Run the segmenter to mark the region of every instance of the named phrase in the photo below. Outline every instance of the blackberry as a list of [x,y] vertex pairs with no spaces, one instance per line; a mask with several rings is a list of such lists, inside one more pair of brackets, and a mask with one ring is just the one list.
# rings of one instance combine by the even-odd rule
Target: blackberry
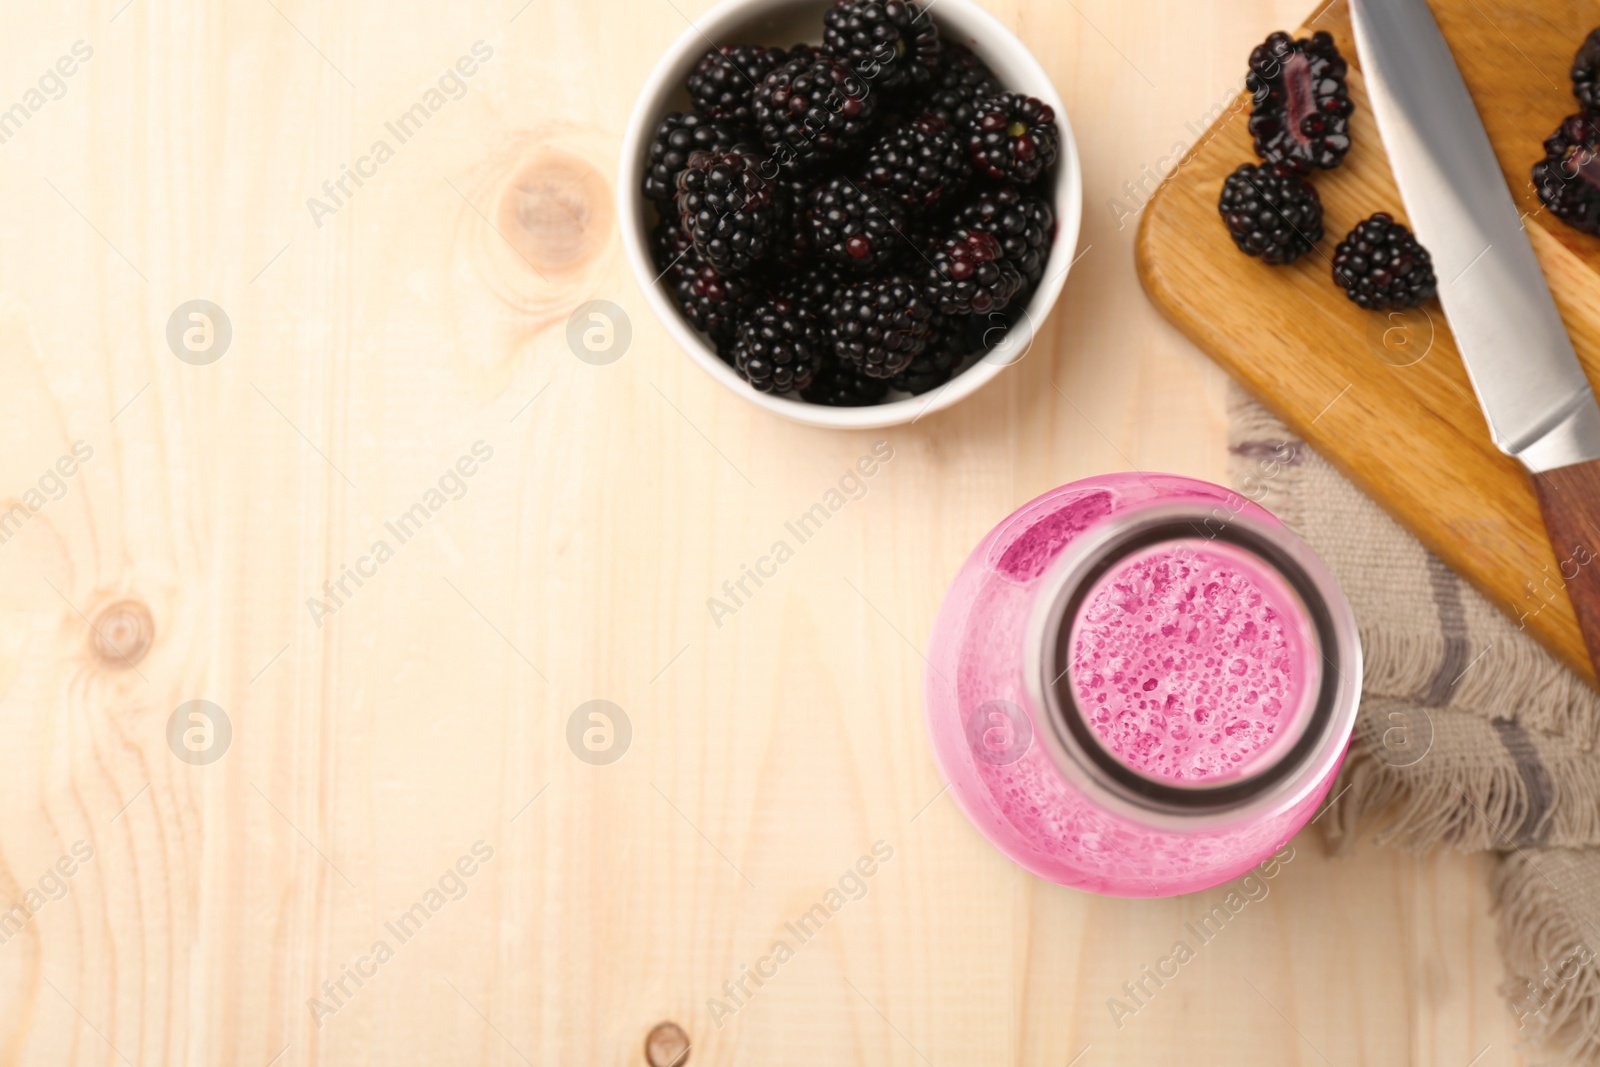
[[1337,168],[1350,147],[1348,124],[1353,108],[1346,87],[1347,66],[1327,32],[1319,31],[1309,38],[1291,39],[1287,33],[1275,32],[1251,52],[1246,85],[1253,95],[1251,118],[1248,125],[1257,155],[1283,172],[1307,174],[1312,168]]
[[1591,31],[1575,54],[1570,73],[1573,84],[1573,93],[1579,102],[1585,114],[1594,114],[1600,111],[1600,28]]
[[926,349],[935,336],[934,313],[919,284],[905,274],[895,273],[853,281],[837,289],[823,316],[835,356],[870,378],[891,379],[909,366]]
[[970,125],[967,145],[970,158],[980,172],[999,180],[1009,179],[1024,184],[1032,182],[1054,163],[1059,149],[1059,135],[1052,107],[1034,98],[1009,91],[987,99],[976,106],[974,119]]
[[911,80],[917,69],[930,70],[939,63],[940,42],[937,27],[917,0],[838,0],[824,15],[823,50],[878,88],[893,89]]
[[924,394],[944,384],[952,378],[957,367],[970,355],[958,341],[959,331],[947,333],[941,332],[936,341],[904,370],[893,378],[891,384],[894,389],[914,395]]
[[865,167],[865,180],[870,185],[893,196],[913,212],[924,212],[958,195],[969,183],[971,172],[964,149],[955,133],[936,115],[925,113],[897,124],[881,135],[868,152]]
[[818,315],[831,299],[834,292],[846,282],[846,274],[830,264],[822,263],[810,266],[797,274],[793,274],[778,284],[777,291],[784,296],[809,305]]
[[748,125],[755,121],[751,96],[767,74],[787,59],[785,50],[755,46],[725,46],[707,51],[686,79],[686,89],[696,109],[713,118]]
[[896,88],[884,90],[873,87],[881,96],[879,111],[879,129],[888,128],[920,115],[927,110],[927,103],[934,77],[934,70],[916,64],[911,70],[906,80]]
[[1568,117],[1544,143],[1545,157],[1533,166],[1532,177],[1539,199],[1558,218],[1571,227],[1590,234],[1600,233],[1600,119],[1574,114]]
[[1436,293],[1436,280],[1429,255],[1407,228],[1381,211],[1360,222],[1338,246],[1333,259],[1333,278],[1351,300],[1366,309],[1377,310],[1415,307]]
[[813,179],[784,172],[781,168],[775,182],[778,197],[784,201],[785,218],[789,221],[779,234],[767,262],[775,271],[790,272],[808,269],[816,261],[811,245],[810,231],[804,220],[810,194],[816,185]]
[[848,178],[840,177],[819,186],[811,193],[804,222],[814,255],[859,274],[878,272],[887,267],[906,244],[907,213],[894,200],[869,192]]
[[686,319],[694,328],[708,336],[720,346],[733,339],[739,314],[745,305],[755,299],[756,288],[743,279],[718,272],[691,246],[683,257],[675,288],[678,303]]
[[1269,167],[1246,163],[1238,167],[1224,182],[1218,204],[1218,210],[1239,250],[1273,265],[1290,263],[1311,250],[1323,234],[1321,202],[1314,186],[1296,176],[1275,174]]
[[927,294],[941,314],[951,316],[991,313],[1005,308],[1024,283],[1016,266],[1006,259],[1000,241],[985,231],[958,229],[935,248],[925,275]]
[[785,392],[805,389],[811,384],[826,348],[824,333],[811,305],[780,293],[756,304],[740,318],[732,348],[733,364],[737,372],[757,390],[763,392]]
[[890,382],[864,376],[849,365],[831,356],[827,356],[810,386],[802,391],[802,398],[811,403],[837,407],[856,407],[875,405],[886,398]]
[[677,178],[688,162],[691,155],[697,151],[724,152],[731,150],[741,139],[740,130],[731,124],[717,121],[697,112],[683,113],[673,112],[664,117],[657,128],[650,147],[650,162],[643,181],[642,193],[646,198],[660,202],[673,201],[677,190]]
[[866,83],[843,64],[812,49],[796,47],[788,60],[770,72],[752,95],[752,108],[758,133],[778,161],[787,167],[810,167],[862,142],[876,117],[879,100]]
[[750,152],[737,149],[724,153],[696,153],[679,176],[676,204],[683,226],[706,261],[722,273],[742,274],[750,272],[782,237],[780,232],[786,218],[786,203],[775,182],[762,174],[770,167],[770,160]]
[[1049,257],[1055,233],[1055,223],[1053,211],[1048,201],[1024,189],[1009,185],[985,187],[954,217],[957,226],[970,230],[980,230],[996,237],[1001,242],[1006,258],[1016,265],[1030,289],[1040,281]]
[[692,247],[692,241],[675,217],[668,217],[660,220],[651,233],[651,244],[652,258],[658,273],[658,281],[664,282],[670,288],[675,287],[684,270],[689,251]]
[[[1032,296],[1032,288],[1025,288],[1011,303],[1007,308],[985,314],[976,314],[956,321],[950,331],[959,351],[984,356],[1010,338],[1011,329],[1026,315],[1027,302]],[[1012,361],[1022,358],[1020,354],[1012,357]]]
[[924,96],[927,108],[954,130],[964,130],[975,120],[979,103],[1002,92],[1003,88],[988,67],[966,45],[947,41],[943,47],[940,65],[934,74]]

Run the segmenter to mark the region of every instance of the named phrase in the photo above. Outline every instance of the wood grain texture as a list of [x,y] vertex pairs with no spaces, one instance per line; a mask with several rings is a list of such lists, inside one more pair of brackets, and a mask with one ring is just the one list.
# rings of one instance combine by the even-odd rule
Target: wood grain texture
[[[1341,167],[1313,178],[1325,207],[1325,232],[1316,253],[1276,271],[1237,253],[1216,214],[1221,182],[1239,163],[1253,160],[1246,97],[1233,98],[1151,200],[1142,217],[1138,249],[1140,277],[1154,301],[1179,328],[1435,552],[1592,684],[1597,679],[1568,596],[1542,597],[1545,578],[1558,569],[1532,486],[1519,465],[1495,449],[1437,300],[1407,313],[1371,314],[1351,304],[1331,282],[1332,250],[1357,221],[1378,210],[1406,218],[1367,99],[1344,3],[1320,8],[1302,31],[1330,31],[1351,66],[1352,150]],[[1597,19],[1590,5],[1521,0],[1431,0],[1432,8],[1473,95],[1577,352],[1593,380],[1600,379],[1600,240],[1571,230],[1544,211],[1531,186],[1529,169],[1542,154],[1542,140],[1576,107],[1566,73],[1573,51]]]
[[[0,149],[0,507],[21,500],[80,439],[95,451],[0,548],[0,914],[44,883],[52,899],[0,943],[0,1064],[46,1067],[309,1067],[563,1064],[641,1067],[656,1024],[673,1021],[692,1041],[687,1067],[949,1067],[974,1064],[1438,1064],[1516,1063],[1481,858],[1325,857],[1310,832],[1268,892],[1120,1027],[1107,1008],[1220,894],[1153,902],[1099,899],[1029,879],[990,848],[944,796],[922,727],[920,650],[946,585],[982,534],[1017,505],[1072,478],[1134,467],[1225,479],[1225,376],[1151,309],[1135,279],[1132,221],[1109,206],[1228,98],[1251,44],[1303,17],[1304,0],[1175,6],[1163,0],[994,0],[1062,89],[1086,164],[1082,257],[1031,355],[960,407],[883,434],[829,434],[770,419],[702,374],[655,323],[622,261],[610,197],[623,124],[649,66],[709,0],[558,2],[75,0],[7,9],[0,106],[17,100],[80,39],[94,54]],[[705,606],[882,437],[895,458],[733,616],[714,623]],[[707,1007],[880,838],[894,859],[730,1019]],[[328,216],[306,206],[351,167],[480,39],[495,55]],[[612,300],[632,319],[631,347],[608,367],[577,360],[564,339],[569,314],[589,299]],[[221,304],[234,327],[231,348],[209,366],[180,362],[165,340],[172,310],[197,297]],[[599,698],[625,709],[632,746],[608,767],[580,762],[566,740],[573,711]],[[234,737],[214,764],[180,762],[166,736],[178,705],[203,698],[225,709]],[[482,440],[494,453],[405,544],[386,530]],[[481,841],[495,852],[404,944],[388,930]],[[382,938],[395,953],[358,987],[348,975]],[[338,612],[313,620],[306,603],[342,578]],[[349,990],[331,1018],[307,1007],[339,981]],[[375,573],[362,559],[380,537],[397,543]]]
[[1600,665],[1600,460],[1534,474],[1533,482],[1550,540],[1558,560],[1560,584],[1573,604],[1592,662]]

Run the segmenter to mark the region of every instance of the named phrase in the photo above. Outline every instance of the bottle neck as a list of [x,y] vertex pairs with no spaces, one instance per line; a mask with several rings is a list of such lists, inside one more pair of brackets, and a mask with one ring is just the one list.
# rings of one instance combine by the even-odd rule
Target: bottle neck
[[[1352,728],[1359,685],[1359,646],[1347,604],[1328,572],[1304,544],[1284,527],[1237,515],[1220,522],[1211,511],[1194,504],[1158,504],[1113,516],[1066,550],[1045,581],[1029,638],[1036,657],[1031,681],[1043,739],[1066,776],[1141,818],[1187,822],[1197,817],[1244,815],[1254,809],[1273,807],[1320,780],[1319,768],[1331,769]],[[1098,584],[1129,559],[1166,547],[1198,543],[1244,557],[1293,595],[1308,649],[1310,677],[1301,694],[1303,701],[1285,720],[1290,735],[1279,740],[1244,774],[1214,780],[1165,777],[1136,770],[1111,750],[1080,704],[1081,686],[1073,671],[1073,627]]]

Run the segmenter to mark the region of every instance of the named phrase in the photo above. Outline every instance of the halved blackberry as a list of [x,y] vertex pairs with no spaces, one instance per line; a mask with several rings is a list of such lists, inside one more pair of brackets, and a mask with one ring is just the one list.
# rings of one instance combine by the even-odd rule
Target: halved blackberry
[[784,392],[804,389],[810,385],[826,350],[826,339],[820,323],[809,304],[780,293],[753,306],[740,317],[731,351],[735,370],[755,389],[762,392]]
[[1539,198],[1551,212],[1569,226],[1587,233],[1600,233],[1600,119],[1574,114],[1568,117],[1544,143],[1545,157],[1533,166],[1532,177]]
[[877,404],[886,398],[890,382],[862,375],[852,366],[829,354],[824,360],[811,385],[802,391],[802,398],[811,403],[837,407],[857,407]]
[[1600,110],[1600,63],[1600,27],[1589,33],[1575,54],[1570,73],[1573,84],[1573,92],[1586,114],[1593,114]]
[[1022,286],[1023,279],[1016,266],[1008,260],[998,239],[985,231],[958,229],[938,244],[931,254],[925,277],[927,292],[940,314],[950,316],[984,314],[1004,309]]
[[1333,278],[1351,300],[1366,309],[1379,310],[1415,307],[1435,295],[1437,285],[1429,254],[1406,227],[1381,211],[1359,223],[1337,247],[1333,260]]
[[1042,277],[1055,235],[1055,222],[1052,208],[1047,200],[1025,189],[1009,185],[982,187],[954,218],[958,227],[990,233],[1000,240],[1006,257],[1016,265],[1029,288],[1036,285]]
[[658,125],[651,142],[650,161],[642,185],[642,193],[646,198],[660,202],[673,201],[677,191],[677,178],[693,153],[700,151],[725,152],[736,146],[743,138],[741,130],[733,124],[718,121],[698,112],[683,113],[673,112],[665,116]]
[[1239,250],[1273,265],[1290,263],[1312,250],[1323,233],[1323,211],[1319,196],[1311,184],[1293,175],[1278,175],[1267,165],[1241,164],[1224,182],[1218,204],[1219,212]]
[[757,298],[758,288],[744,279],[722,273],[708,263],[692,245],[683,256],[675,287],[675,295],[686,320],[696,329],[710,337],[720,345],[732,340],[740,313],[745,305]]
[[823,50],[878,88],[891,89],[910,81],[917,66],[931,70],[938,65],[940,48],[938,29],[921,5],[914,0],[838,0],[825,14]]
[[1052,107],[1034,98],[1008,91],[978,103],[969,131],[967,145],[970,158],[979,171],[994,179],[1030,183],[1054,163],[1059,149],[1059,134]]
[[1293,39],[1281,31],[1272,34],[1251,52],[1246,85],[1253,95],[1251,118],[1248,124],[1258,156],[1283,171],[1304,174],[1315,168],[1336,168],[1349,150],[1348,120],[1353,108],[1346,87],[1347,66],[1327,31],[1319,31],[1309,38]]
[[725,153],[696,153],[679,175],[676,206],[684,227],[707,262],[722,273],[746,274],[762,261],[780,239],[788,207],[774,180],[763,175],[772,166],[768,158],[737,148]]
[[866,183],[893,196],[913,212],[924,212],[951,200],[965,188],[972,175],[964,148],[958,136],[943,120],[928,111],[915,117],[899,122],[884,132],[868,151],[865,168]]
[[933,308],[918,283],[905,274],[894,273],[852,281],[836,291],[823,316],[834,354],[867,377],[889,379],[900,373],[925,350],[936,334]]
[[965,130],[976,116],[977,107],[980,102],[1001,93],[1004,89],[984,62],[966,46],[956,42],[944,42],[940,63],[925,94],[926,108],[955,130]]
[[875,194],[846,177],[838,177],[818,187],[811,192],[804,223],[809,233],[810,248],[818,257],[859,274],[877,272],[887,267],[905,247],[907,219],[904,209],[890,197]]
[[708,116],[746,125],[754,122],[752,95],[768,73],[788,59],[784,49],[755,46],[724,46],[707,51],[686,79],[686,88],[695,107]]
[[862,142],[877,115],[878,101],[866,81],[852,73],[844,64],[809,48],[797,47],[785,62],[770,72],[752,95],[752,107],[758,134],[784,167],[810,167]]

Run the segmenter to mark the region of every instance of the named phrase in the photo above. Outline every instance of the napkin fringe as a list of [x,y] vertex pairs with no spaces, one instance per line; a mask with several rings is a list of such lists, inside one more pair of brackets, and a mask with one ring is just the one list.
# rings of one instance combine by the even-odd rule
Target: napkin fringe
[[1552,669],[1552,663],[1537,645],[1527,642],[1499,642],[1494,646],[1472,650],[1458,677],[1435,680],[1436,666],[1449,658],[1448,639],[1439,633],[1398,632],[1379,625],[1360,627],[1365,663],[1363,691],[1368,695],[1410,700],[1428,707],[1427,695],[1438,684],[1448,707],[1486,719],[1510,719],[1543,733],[1560,735],[1581,750],[1592,750],[1600,739],[1600,720],[1595,714],[1593,693],[1573,675]]
[[1582,681],[1565,671],[1551,672],[1548,656],[1533,642],[1503,642],[1483,654],[1483,659],[1461,678],[1449,706],[1493,719],[1510,719],[1546,734],[1556,734],[1583,751],[1592,750],[1600,736],[1600,719],[1595,716],[1593,694]]
[[1529,856],[1515,852],[1504,857],[1490,883],[1499,919],[1499,945],[1511,978],[1501,989],[1517,1016],[1524,1041],[1573,1064],[1600,1065],[1600,978],[1591,936],[1588,940],[1565,906],[1565,902]]
[[1349,855],[1363,835],[1370,834],[1375,845],[1421,853],[1442,844],[1463,851],[1479,851],[1505,845],[1504,828],[1521,826],[1530,808],[1530,798],[1525,783],[1513,768],[1488,762],[1464,770],[1455,778],[1433,773],[1409,774],[1375,757],[1378,745],[1359,738],[1353,742],[1333,791],[1340,798],[1323,832],[1325,842],[1334,854]]
[[[1600,755],[1579,750],[1562,737],[1538,734],[1505,719],[1487,721],[1452,708],[1425,708],[1410,702],[1378,697],[1367,700],[1332,795],[1338,799],[1323,827],[1324,839],[1334,853],[1347,854],[1359,836],[1370,833],[1377,844],[1416,852],[1443,844],[1461,850],[1501,850],[1524,847],[1590,848],[1600,844]],[[1384,747],[1385,732],[1399,722],[1415,733],[1425,724],[1432,730],[1428,748],[1412,763],[1397,765],[1399,750]]]

